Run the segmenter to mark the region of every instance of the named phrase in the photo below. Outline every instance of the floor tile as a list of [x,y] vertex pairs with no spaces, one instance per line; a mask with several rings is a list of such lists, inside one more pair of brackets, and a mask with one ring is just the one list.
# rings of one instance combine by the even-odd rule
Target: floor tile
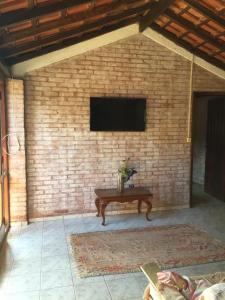
[[50,228],[55,228],[64,227],[64,223],[63,219],[58,219],[60,220],[48,220],[43,222],[43,230]]
[[44,248],[49,247],[59,246],[67,243],[67,241],[65,235],[59,235],[59,237],[56,233],[56,235],[43,238],[43,244],[42,244]]
[[29,230],[31,231],[25,233],[21,233],[20,238],[22,240],[35,243],[35,242],[43,240],[42,239],[42,231],[38,232],[40,231],[36,232],[32,232],[32,230]]
[[19,292],[38,291],[40,290],[40,273],[31,273],[21,276],[22,275],[13,276],[9,276],[7,281],[6,284],[5,291],[8,292],[14,293]]
[[[66,294],[66,300],[74,299],[79,300],[91,299],[92,300],[141,300],[142,296],[147,280],[142,272],[122,274],[117,274],[79,279],[70,266],[72,259],[68,260],[69,246],[69,238],[70,234],[94,231],[106,231],[130,228],[158,226],[170,224],[191,223],[208,232],[213,236],[225,242],[224,226],[225,224],[225,207],[224,203],[200,193],[200,196],[194,199],[193,208],[189,209],[175,210],[159,212],[153,212],[151,215],[152,222],[147,222],[144,214],[106,215],[106,226],[101,226],[101,219],[94,216],[78,216],[32,223],[28,226],[17,229],[13,229],[8,236],[5,255],[1,249],[0,262],[0,299],[13,300],[39,300],[39,289],[42,288],[40,300],[55,299],[64,299]],[[219,262],[198,266],[193,266],[177,269],[178,272],[188,275],[199,274],[225,270],[225,262]],[[40,262],[42,259],[42,271],[40,271]],[[72,284],[74,286],[76,295],[74,296]]]
[[135,298],[142,297],[143,291],[138,283],[138,282],[134,276],[132,277],[128,277],[117,279],[111,280],[107,280],[106,282],[109,289],[109,291],[112,297],[112,300],[124,300],[128,298]]
[[43,241],[46,240],[52,240],[61,239],[65,239],[65,234],[64,230],[53,230],[51,231],[43,232]]
[[22,276],[28,274],[30,274],[31,270],[32,270],[33,273],[37,273],[41,271],[41,258],[37,257],[39,258],[32,259],[28,258],[19,260],[15,260],[12,266],[12,268],[9,275],[12,276],[20,275]]
[[25,226],[25,228],[28,228],[32,230],[41,229],[43,228],[43,221],[38,221],[34,222],[30,222],[28,227]]
[[141,276],[135,276],[136,279],[138,283],[139,287],[141,291],[145,291],[144,290],[148,284],[148,280],[145,275],[141,272],[140,271]]
[[41,248],[42,244],[42,237],[40,238],[36,238],[36,239],[32,237],[28,238],[22,238],[20,237],[16,239],[10,239],[8,242],[9,247],[11,247],[12,251],[15,250],[24,249],[33,247],[33,249]]
[[39,300],[39,296],[40,292],[38,291],[34,291],[36,292],[30,292],[14,293],[3,293],[2,296],[0,292],[0,299],[11,300]]
[[[3,291],[7,290],[7,283],[9,278],[8,274],[3,273],[1,277],[0,278],[0,292]],[[1,296],[0,298],[1,300]]]
[[63,236],[65,235],[64,228],[65,227],[61,227],[59,228],[48,228],[43,230],[43,239],[50,238],[48,237],[55,236]]
[[41,271],[44,272],[50,272],[52,271],[64,269],[62,270],[68,270],[69,273],[70,271],[70,265],[69,256],[67,255],[62,255],[60,256],[52,256],[44,257],[42,258],[42,262]]
[[45,246],[42,247],[42,256],[43,258],[51,256],[66,255],[68,255],[68,248],[66,243],[58,243],[60,244],[56,244],[52,246],[43,247]]
[[[67,238],[72,234],[76,234],[83,233],[87,232],[87,228],[89,228],[84,225],[81,225],[77,226],[73,225],[71,226],[67,226],[69,227],[65,228],[65,233]],[[89,229],[88,230],[89,232]]]
[[[135,298],[137,297],[133,298],[126,298],[122,300],[143,300],[143,298],[141,297]],[[172,300],[172,299],[171,298],[171,300]]]
[[170,270],[172,270],[180,273],[184,275],[190,276],[194,274],[196,275],[207,274],[216,272],[221,271],[225,272],[225,261],[220,261],[222,262],[218,262],[206,264],[195,266],[186,266],[188,267],[174,268]]
[[23,248],[13,249],[12,251],[13,255],[13,259],[16,260],[31,259],[36,260],[34,259],[39,259],[41,256],[41,247],[36,248],[32,246],[32,243],[29,247],[27,244],[27,246]]
[[75,285],[75,288],[76,300],[111,300],[111,297],[108,290],[106,285],[104,281],[98,282],[100,281],[97,281],[92,283],[88,282],[87,283],[83,282]]
[[16,230],[13,228],[12,227],[8,233],[7,238],[8,242],[10,240],[17,239],[20,235],[20,229],[16,229]]
[[54,289],[42,290],[40,293],[40,300],[76,300],[73,286],[69,286],[71,287],[52,288]]
[[71,272],[67,269],[65,270],[59,270],[44,272],[41,273],[41,288],[42,290],[47,289],[59,287],[64,287],[73,285],[72,277]]
[[79,225],[80,223],[80,226],[83,222],[83,216],[76,216],[78,217],[66,218],[65,218],[63,222],[64,222],[64,225],[65,227],[73,225]]
[[64,219],[64,224],[65,232],[68,236],[68,234],[79,233],[85,232],[87,229],[83,222],[83,217],[76,217],[73,219]]
[[133,273],[125,273],[123,274],[119,274],[105,275],[104,278],[106,281],[110,281],[116,279],[118,279],[129,278],[127,277],[132,278],[134,277]]
[[104,276],[89,277],[85,278],[81,278],[77,277],[73,272],[72,274],[73,280],[75,285],[84,283],[85,284],[98,282],[98,283],[102,282],[103,284],[104,280]]

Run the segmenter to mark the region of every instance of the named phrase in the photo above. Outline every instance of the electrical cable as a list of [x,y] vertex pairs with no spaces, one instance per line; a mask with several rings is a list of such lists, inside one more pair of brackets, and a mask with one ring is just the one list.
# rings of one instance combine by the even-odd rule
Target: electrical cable
[[192,111],[193,91],[193,75],[194,63],[194,59],[195,57],[193,53],[191,63],[190,75],[190,79],[189,94],[188,112],[188,120],[187,137],[187,142],[190,143],[191,141],[191,131],[192,115]]

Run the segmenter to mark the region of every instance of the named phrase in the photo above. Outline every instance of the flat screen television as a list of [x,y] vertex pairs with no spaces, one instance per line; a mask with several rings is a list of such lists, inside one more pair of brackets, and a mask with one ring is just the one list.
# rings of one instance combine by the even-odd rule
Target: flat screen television
[[146,111],[146,99],[140,98],[131,98],[109,97],[90,97],[90,130],[93,131],[145,131]]

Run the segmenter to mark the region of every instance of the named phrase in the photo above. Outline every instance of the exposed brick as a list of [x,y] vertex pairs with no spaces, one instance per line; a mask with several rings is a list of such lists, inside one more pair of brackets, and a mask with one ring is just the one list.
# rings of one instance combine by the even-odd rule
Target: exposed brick
[[[27,162],[27,182],[29,209],[29,217],[50,216],[67,213],[83,213],[95,211],[94,198],[94,188],[116,187],[118,168],[124,158],[130,157],[133,165],[137,168],[138,172],[134,177],[135,185],[149,186],[154,194],[153,204],[155,208],[165,207],[170,208],[189,204],[190,152],[190,144],[186,144],[190,74],[190,62],[165,48],[140,35],[103,47],[64,61],[29,73],[25,78],[26,96],[26,140]],[[146,131],[141,133],[132,132],[89,132],[89,102],[90,96],[112,96],[147,97],[147,122]],[[194,91],[225,91],[225,82],[199,67],[194,67]],[[116,210],[133,209],[136,205],[115,205],[110,206],[108,210]]]

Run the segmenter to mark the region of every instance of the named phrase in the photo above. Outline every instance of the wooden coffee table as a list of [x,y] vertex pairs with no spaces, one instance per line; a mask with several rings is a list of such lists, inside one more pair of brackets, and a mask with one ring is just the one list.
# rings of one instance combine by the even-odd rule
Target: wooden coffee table
[[95,189],[95,193],[97,197],[95,200],[95,204],[97,209],[97,217],[102,216],[103,222],[102,220],[102,225],[105,225],[105,209],[109,203],[114,202],[124,203],[128,202],[132,202],[136,200],[138,201],[138,213],[142,212],[141,211],[141,208],[142,202],[146,203],[147,207],[146,216],[147,221],[151,221],[148,216],[151,211],[152,207],[152,205],[150,199],[152,199],[153,195],[153,194],[149,192],[147,188],[139,187],[136,188],[132,188],[126,189],[125,188],[123,192],[120,192],[116,189]]

